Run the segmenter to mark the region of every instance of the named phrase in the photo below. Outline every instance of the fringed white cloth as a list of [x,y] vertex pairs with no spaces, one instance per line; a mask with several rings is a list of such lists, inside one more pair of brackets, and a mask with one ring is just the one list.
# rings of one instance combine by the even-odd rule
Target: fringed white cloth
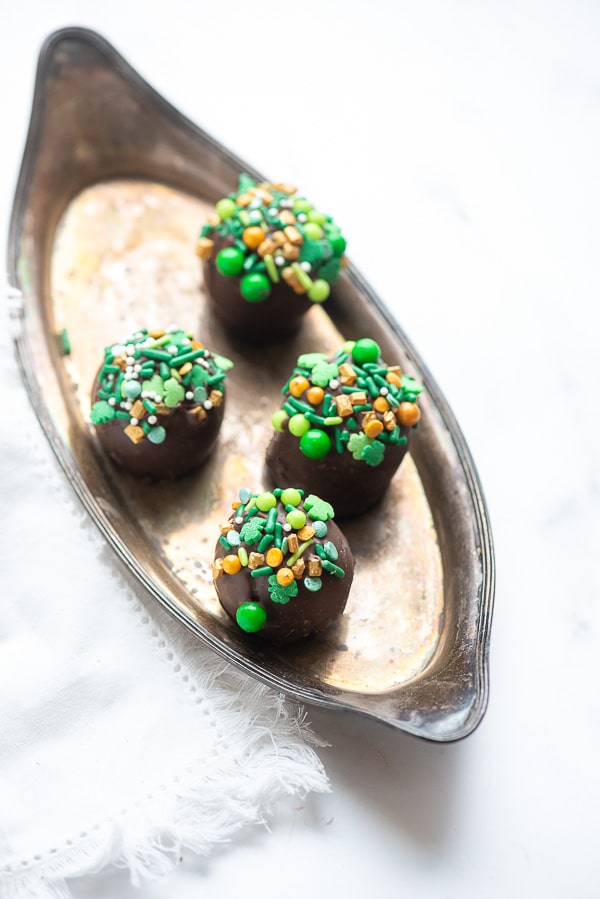
[[135,584],[131,584],[68,487],[29,407],[7,336],[0,337],[0,366],[3,396],[0,435],[1,578],[0,648],[0,895],[5,899],[69,897],[67,880],[114,864],[128,867],[136,885],[168,873],[185,850],[208,855],[213,845],[227,841],[241,826],[264,821],[282,795],[328,790],[327,778],[314,748],[318,743],[297,706],[225,664],[177,625]]

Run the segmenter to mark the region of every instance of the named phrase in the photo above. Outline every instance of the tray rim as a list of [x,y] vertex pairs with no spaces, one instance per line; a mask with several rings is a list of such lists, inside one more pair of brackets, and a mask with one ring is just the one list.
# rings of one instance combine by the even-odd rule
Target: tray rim
[[[486,710],[489,696],[489,648],[495,589],[495,560],[490,521],[480,481],[468,446],[452,410],[420,355],[391,313],[352,262],[345,275],[375,309],[392,333],[402,342],[427,378],[429,394],[449,433],[464,475],[472,509],[473,521],[482,551],[480,561],[482,576],[480,603],[475,640],[474,693],[477,700],[471,707],[467,722],[453,731],[437,735],[424,733],[422,727],[413,727],[410,722],[390,720],[368,710],[345,705],[340,699],[327,697],[285,681],[265,670],[257,671],[255,665],[222,645],[215,637],[182,613],[146,572],[115,532],[88,487],[79,469],[74,465],[45,405],[35,374],[28,342],[18,325],[25,315],[24,306],[13,302],[12,311],[16,324],[14,340],[19,368],[31,403],[55,455],[74,491],[116,553],[151,595],[178,620],[221,656],[252,676],[300,701],[319,706],[356,712],[422,738],[436,742],[453,742],[464,738],[474,731],[480,723]],[[38,143],[46,111],[46,105],[42,90],[58,46],[66,39],[89,44],[128,82],[174,124],[205,144],[240,170],[247,171],[259,178],[263,176],[192,122],[160,94],[100,35],[90,29],[73,26],[56,30],[46,38],[40,51],[33,95],[30,124],[15,192],[8,236],[7,261],[9,283],[18,290],[22,284],[18,268],[18,245],[26,209],[31,172],[36,159]],[[74,196],[82,189],[79,185]]]

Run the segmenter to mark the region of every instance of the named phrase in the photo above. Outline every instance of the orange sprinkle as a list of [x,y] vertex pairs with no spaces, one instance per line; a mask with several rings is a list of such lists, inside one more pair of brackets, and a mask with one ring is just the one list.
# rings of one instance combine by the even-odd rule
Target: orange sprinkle
[[239,501],[233,501],[231,505],[233,510],[236,510],[242,503]]
[[364,431],[366,435],[370,438],[376,438],[383,430],[383,424],[380,420],[376,419],[372,419],[365,424]]
[[383,413],[389,410],[390,408],[389,402],[384,397],[380,396],[375,399],[373,403],[373,407],[377,412]]
[[249,205],[252,200],[252,195],[248,193],[241,193],[236,199],[236,203],[240,206],[244,207]]
[[277,582],[282,586],[289,586],[294,580],[294,574],[290,568],[281,568],[277,573]]
[[265,234],[261,227],[257,226],[249,226],[243,231],[242,238],[243,242],[251,249],[256,249],[262,243],[265,238]]
[[191,347],[193,350],[204,349],[204,344],[196,340],[192,340],[191,343]]
[[404,426],[411,427],[415,425],[420,420],[421,414],[419,407],[415,403],[407,402],[402,402],[399,406],[396,413],[399,423]]
[[397,373],[393,372],[389,372],[386,376],[386,381],[389,383],[399,387],[401,386],[401,379]]
[[321,387],[313,386],[307,392],[306,399],[307,397],[308,402],[315,406],[320,404],[323,400],[324,396],[324,391]]
[[290,394],[296,398],[298,398],[310,387],[310,383],[306,377],[299,375],[292,379],[289,385]]
[[223,571],[227,574],[232,575],[238,573],[241,569],[241,561],[237,555],[230,554],[223,558]]
[[275,547],[271,547],[268,551],[266,555],[266,564],[271,567],[275,568],[279,566],[283,560],[283,554],[280,549]]

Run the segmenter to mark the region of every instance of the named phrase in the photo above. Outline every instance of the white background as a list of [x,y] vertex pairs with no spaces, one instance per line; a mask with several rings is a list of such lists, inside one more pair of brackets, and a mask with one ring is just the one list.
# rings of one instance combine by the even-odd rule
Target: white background
[[[270,176],[296,182],[314,202],[333,212],[349,237],[349,253],[410,334],[452,404],[470,444],[488,501],[497,547],[498,583],[492,644],[490,706],[480,730],[459,745],[430,745],[354,717],[310,710],[316,731],[332,745],[321,753],[332,782],[332,794],[281,805],[269,831],[256,828],[201,862],[187,855],[174,875],[140,892],[149,899],[338,896],[449,897],[596,897],[600,895],[598,864],[600,707],[598,695],[600,503],[599,394],[600,6],[593,2],[334,2],[276,3],[95,0],[5,3],[0,24],[2,115],[0,210],[3,237],[26,133],[37,53],[44,36],[59,26],[81,23],[102,32],[155,87],[198,124]],[[124,872],[113,871],[72,883],[77,899],[127,899],[137,895]]]

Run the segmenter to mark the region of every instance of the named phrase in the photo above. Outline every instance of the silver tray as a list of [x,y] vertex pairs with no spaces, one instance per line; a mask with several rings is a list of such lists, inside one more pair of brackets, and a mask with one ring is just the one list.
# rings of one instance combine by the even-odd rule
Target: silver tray
[[[259,351],[230,338],[208,314],[193,248],[197,230],[211,204],[235,188],[239,171],[254,171],[187,120],[150,87],[99,35],[74,27],[51,35],[41,51],[29,134],[15,197],[8,247],[9,279],[23,297],[13,304],[18,357],[29,396],[48,439],[77,495],[118,555],[155,598],[212,649],[253,676],[304,702],[358,712],[432,741],[451,741],[468,735],[480,722],[487,704],[489,638],[494,588],[493,546],[484,500],[471,457],[453,414],[413,346],[353,265],[346,270],[335,300],[311,310],[297,338]],[[383,356],[424,382],[423,418],[411,450],[382,503],[367,515],[343,526],[356,556],[356,574],[345,614],[338,625],[323,635],[285,649],[258,648],[238,633],[218,606],[209,570],[218,530],[240,486],[263,487],[263,456],[271,432],[270,417],[281,401],[279,391],[298,352],[335,350],[345,338],[369,335],[381,344]],[[228,410],[216,454],[202,470],[175,483],[149,487],[114,469],[101,453],[88,418],[90,385],[104,346],[140,326],[165,325],[176,321],[236,363],[228,381]],[[68,356],[59,337],[66,328],[72,347]]]

